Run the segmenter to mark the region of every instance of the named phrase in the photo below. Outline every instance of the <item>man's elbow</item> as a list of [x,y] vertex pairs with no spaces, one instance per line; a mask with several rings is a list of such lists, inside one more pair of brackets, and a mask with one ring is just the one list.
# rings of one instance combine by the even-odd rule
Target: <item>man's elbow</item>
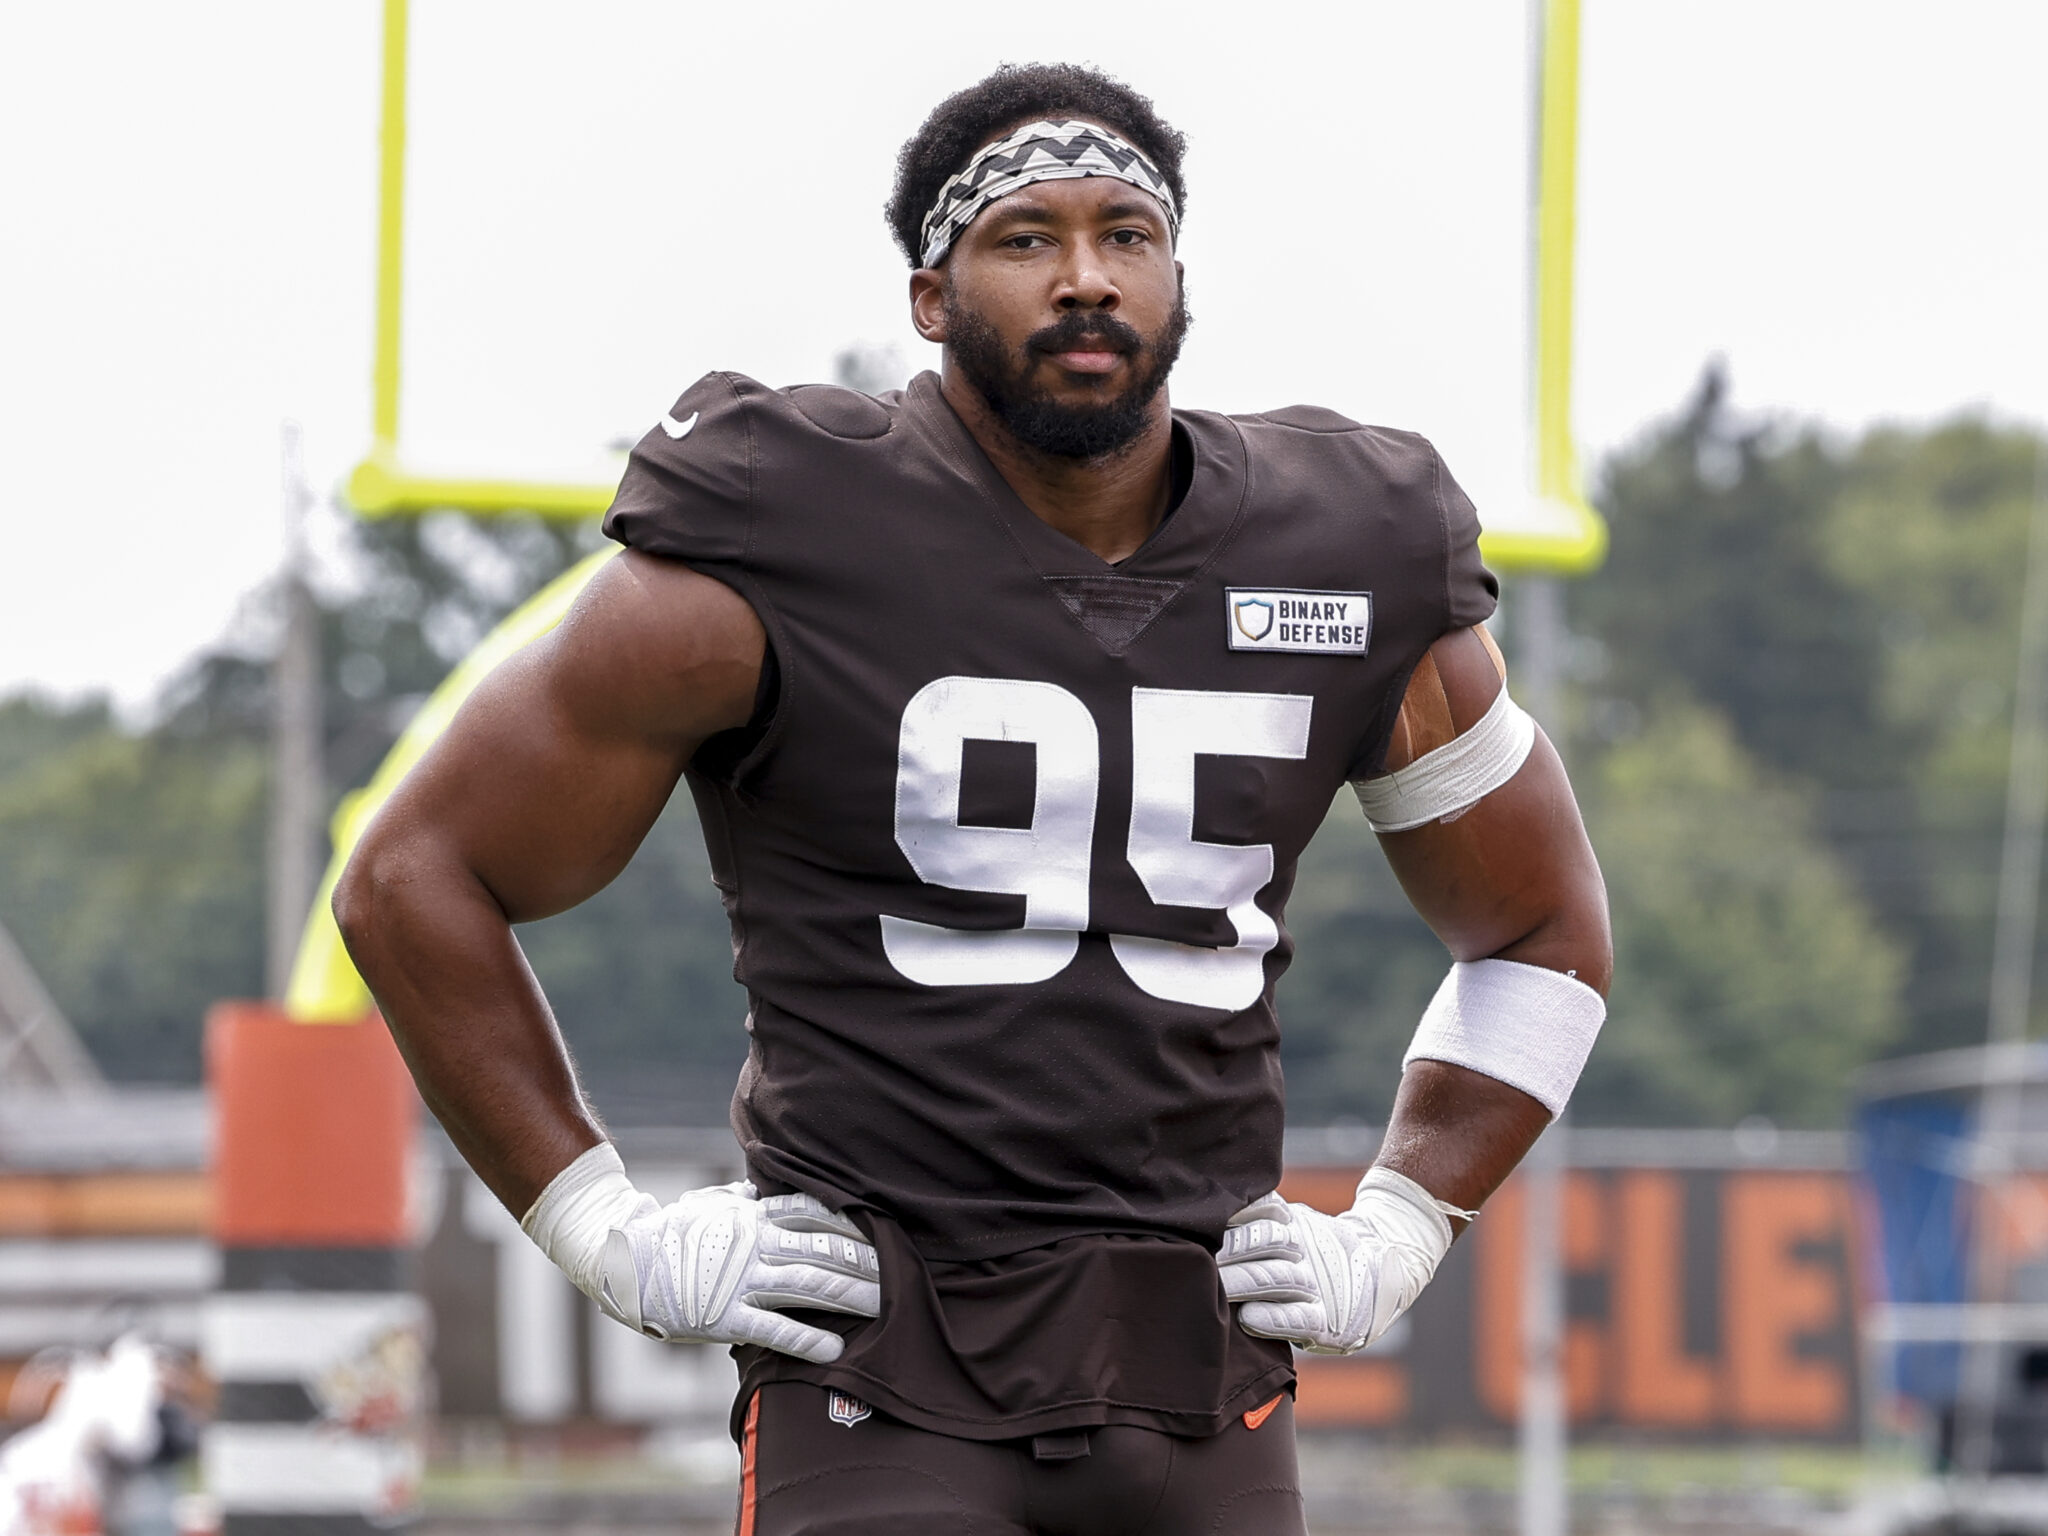
[[1603,926],[1597,944],[1589,955],[1585,964],[1580,969],[1580,979],[1604,998],[1610,993],[1614,967],[1614,956],[1611,938]]
[[1570,975],[1605,997],[1610,988],[1615,963],[1609,909],[1604,885],[1595,868],[1587,878],[1574,879],[1564,888],[1553,892],[1541,915],[1520,938],[1492,953],[1495,957],[1533,964]]
[[404,856],[373,825],[359,842],[337,880],[330,905],[340,936],[351,955],[359,959],[391,910],[400,881],[396,871]]
[[1580,980],[1604,997],[1609,994],[1614,966],[1614,952],[1609,908],[1605,888],[1596,871],[1569,903],[1564,926],[1569,937],[1567,947],[1574,963],[1566,967]]

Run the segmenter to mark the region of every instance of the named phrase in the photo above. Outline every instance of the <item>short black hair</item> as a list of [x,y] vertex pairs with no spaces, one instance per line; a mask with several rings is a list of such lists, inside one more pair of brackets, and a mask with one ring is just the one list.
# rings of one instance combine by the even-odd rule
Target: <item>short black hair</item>
[[1072,64],[1006,64],[975,84],[953,94],[938,105],[899,153],[894,187],[884,211],[894,237],[914,269],[922,263],[921,225],[944,184],[975,152],[1010,129],[1040,118],[1080,117],[1103,123],[1144,152],[1165,176],[1180,213],[1184,214],[1187,196],[1180,169],[1186,145],[1184,136],[1160,117],[1150,99],[1100,71]]

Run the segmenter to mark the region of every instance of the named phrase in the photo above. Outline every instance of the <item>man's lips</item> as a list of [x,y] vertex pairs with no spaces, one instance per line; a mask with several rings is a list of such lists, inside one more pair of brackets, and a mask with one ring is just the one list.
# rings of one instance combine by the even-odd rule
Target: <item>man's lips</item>
[[1075,348],[1053,351],[1047,354],[1062,367],[1071,372],[1089,374],[1105,374],[1113,370],[1124,356],[1120,351],[1098,348]]

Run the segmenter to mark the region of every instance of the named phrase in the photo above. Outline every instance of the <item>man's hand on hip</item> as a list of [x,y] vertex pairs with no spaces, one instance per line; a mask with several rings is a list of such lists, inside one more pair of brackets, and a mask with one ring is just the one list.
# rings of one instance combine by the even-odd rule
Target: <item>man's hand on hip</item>
[[1336,1217],[1271,1194],[1240,1211],[1230,1222],[1217,1260],[1226,1298],[1238,1307],[1239,1324],[1250,1334],[1287,1340],[1309,1353],[1343,1355],[1359,1351],[1379,1338],[1419,1295],[1449,1247],[1453,1232],[1437,1201],[1412,1180],[1385,1168],[1374,1168],[1361,1180],[1353,1208]]
[[874,1250],[851,1220],[803,1193],[761,1200],[747,1182],[694,1190],[665,1208],[631,1184],[615,1146],[600,1142],[555,1175],[522,1219],[522,1228],[608,1316],[664,1341],[756,1344],[823,1364],[837,1359],[844,1348],[840,1336],[771,1310],[789,1306],[874,1318],[879,1312],[878,1261]]
[[878,1261],[875,1251],[852,1221],[807,1194],[757,1198],[752,1184],[738,1183],[692,1191],[668,1207],[635,1215],[608,1233],[596,1299],[609,1316],[664,1341],[755,1344],[822,1364],[838,1359],[844,1344],[838,1335],[782,1314],[777,1308],[811,1309],[871,1318],[879,1313]]

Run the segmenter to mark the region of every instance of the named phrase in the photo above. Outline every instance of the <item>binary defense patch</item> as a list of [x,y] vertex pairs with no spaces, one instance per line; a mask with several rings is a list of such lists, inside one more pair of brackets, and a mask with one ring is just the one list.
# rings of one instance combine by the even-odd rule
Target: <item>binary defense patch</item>
[[1371,625],[1371,594],[1364,592],[1226,588],[1226,638],[1232,650],[1364,655],[1368,649]]

